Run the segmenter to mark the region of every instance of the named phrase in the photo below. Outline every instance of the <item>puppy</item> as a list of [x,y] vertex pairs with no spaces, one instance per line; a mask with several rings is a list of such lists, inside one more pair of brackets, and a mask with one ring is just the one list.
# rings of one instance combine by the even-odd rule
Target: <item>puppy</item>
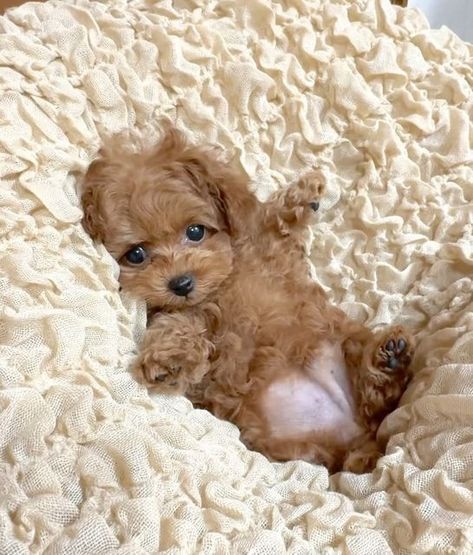
[[258,202],[245,179],[208,148],[189,145],[181,133],[171,127],[157,147],[132,154],[124,152],[112,144],[104,149],[86,173],[83,195],[84,227],[94,239],[102,242],[119,263],[122,289],[147,303],[151,316],[137,364],[146,379],[164,393],[185,394],[194,404],[236,424],[246,445],[277,461],[301,459],[326,465],[331,473],[342,469],[360,473],[371,469],[382,452],[375,435],[381,420],[396,407],[410,376],[409,366],[413,353],[413,340],[408,331],[397,325],[376,335],[329,303],[322,289],[310,277],[305,245],[308,225],[312,222],[325,187],[322,174],[313,170],[265,203]]

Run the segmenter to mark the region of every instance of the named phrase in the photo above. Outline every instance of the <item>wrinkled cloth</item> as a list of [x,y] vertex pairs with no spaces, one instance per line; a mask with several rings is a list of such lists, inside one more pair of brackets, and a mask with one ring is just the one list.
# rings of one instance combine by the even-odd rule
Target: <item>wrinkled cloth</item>
[[[1,554],[227,554],[338,553],[361,554],[473,552],[473,253],[472,48],[446,29],[430,30],[424,17],[414,10],[394,7],[386,0],[228,0],[96,1],[28,3],[0,18],[0,546]],[[328,476],[324,468],[301,462],[272,464],[240,443],[237,429],[180,398],[165,397],[147,389],[131,369],[146,323],[145,307],[119,294],[116,264],[102,246],[94,245],[81,226],[80,180],[107,135],[132,128],[140,135],[156,130],[162,117],[170,118],[195,141],[220,144],[251,179],[261,200],[312,166],[321,167],[329,179],[311,249],[314,277],[340,307],[371,327],[399,322],[415,329],[419,344],[414,366],[416,374],[399,408],[383,422],[379,436],[388,441],[387,453],[372,474]]]

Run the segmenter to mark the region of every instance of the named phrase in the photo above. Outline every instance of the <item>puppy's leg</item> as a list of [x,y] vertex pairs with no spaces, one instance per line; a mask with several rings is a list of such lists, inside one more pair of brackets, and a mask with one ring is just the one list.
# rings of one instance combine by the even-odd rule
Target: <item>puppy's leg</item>
[[265,222],[268,227],[274,227],[283,235],[289,235],[293,230],[302,228],[308,225],[312,222],[314,214],[319,208],[320,199],[325,189],[325,179],[321,171],[313,171],[309,172],[293,183],[286,189],[278,191],[265,205]]
[[346,455],[343,464],[343,470],[357,474],[371,472],[375,467],[377,461],[382,455],[380,447],[377,441],[370,434],[366,434],[357,439],[351,446],[350,449]]
[[273,461],[303,460],[311,463],[325,466],[331,474],[339,471],[343,469],[344,456],[345,454],[344,450],[335,446],[323,445],[315,440],[294,439],[265,441],[263,440],[256,442],[251,445],[252,448],[262,453],[268,458]]
[[409,367],[414,351],[414,342],[410,332],[399,326],[389,328],[375,335],[365,327],[353,322],[345,322],[346,338],[342,345],[348,370],[352,381],[358,421],[366,431],[366,434],[352,445],[345,458],[344,470],[356,472],[368,472],[373,469],[382,451],[376,440],[376,432],[383,418],[395,409],[406,387],[411,375]]
[[207,339],[205,325],[202,320],[182,313],[157,314],[146,333],[137,365],[138,368],[149,382],[155,384],[161,391],[175,394],[184,393],[189,385],[200,382],[209,369],[209,358],[214,345]]
[[343,350],[354,388],[354,393],[357,403],[359,420],[367,430],[376,431],[382,419],[395,408],[410,378],[410,371],[409,366],[414,352],[414,342],[410,333],[402,327],[398,326],[384,330],[376,335],[366,328],[351,322],[347,325],[352,329],[342,345]]

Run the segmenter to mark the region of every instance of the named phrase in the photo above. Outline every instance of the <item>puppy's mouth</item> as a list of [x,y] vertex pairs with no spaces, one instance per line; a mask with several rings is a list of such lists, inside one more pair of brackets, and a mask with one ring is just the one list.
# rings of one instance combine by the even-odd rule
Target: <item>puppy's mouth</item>
[[153,296],[150,296],[146,299],[148,316],[153,315],[162,311],[178,310],[198,304],[201,300],[198,293],[195,290],[185,295],[177,295],[173,293],[169,294],[164,298],[162,297],[157,298]]

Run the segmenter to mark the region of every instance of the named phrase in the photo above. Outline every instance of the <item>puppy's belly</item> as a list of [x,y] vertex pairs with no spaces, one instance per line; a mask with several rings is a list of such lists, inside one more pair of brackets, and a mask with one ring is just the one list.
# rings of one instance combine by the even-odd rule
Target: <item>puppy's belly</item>
[[351,387],[342,353],[339,345],[324,344],[307,369],[288,369],[288,375],[271,382],[262,396],[262,408],[270,434],[275,439],[292,440],[313,438],[341,445],[345,445],[362,433],[362,429],[355,423],[355,412]]

